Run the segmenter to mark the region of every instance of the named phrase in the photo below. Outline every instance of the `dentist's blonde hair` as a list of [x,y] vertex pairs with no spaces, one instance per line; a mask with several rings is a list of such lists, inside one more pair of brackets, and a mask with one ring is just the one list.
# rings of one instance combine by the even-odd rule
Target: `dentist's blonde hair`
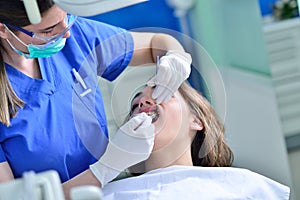
[[[4,61],[3,56],[5,54],[12,59],[13,59],[8,53],[8,52],[4,47],[0,37],[0,103],[0,122],[7,126],[10,126],[10,121],[17,113],[20,108],[21,110],[26,103],[21,99],[18,96],[15,92],[8,78]],[[28,17],[26,13],[23,1],[17,0],[0,0],[0,23],[4,24],[8,24],[20,27],[26,26],[30,24]],[[49,10],[55,3],[51,0],[37,0],[38,5],[39,9],[42,14]],[[12,30],[14,32],[18,33],[16,30]]]

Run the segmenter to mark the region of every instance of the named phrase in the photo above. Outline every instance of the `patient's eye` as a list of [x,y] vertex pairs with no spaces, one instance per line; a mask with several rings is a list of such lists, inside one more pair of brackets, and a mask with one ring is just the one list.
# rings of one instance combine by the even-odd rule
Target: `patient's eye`
[[132,115],[132,114],[137,107],[138,107],[138,105],[137,100],[138,102],[137,98],[142,94],[142,92],[138,92],[133,98],[131,102],[132,105],[130,111],[130,115]]
[[130,115],[132,115],[132,114],[138,106],[138,104],[133,104],[130,111]]

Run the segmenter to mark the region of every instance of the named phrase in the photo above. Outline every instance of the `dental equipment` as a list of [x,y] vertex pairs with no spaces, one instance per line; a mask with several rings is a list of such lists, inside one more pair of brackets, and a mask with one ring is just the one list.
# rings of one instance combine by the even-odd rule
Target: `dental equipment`
[[38,6],[36,1],[28,0],[23,0],[24,6],[27,13],[29,19],[32,24],[36,24],[41,22],[41,17]]
[[[177,19],[178,18],[182,32],[185,36],[191,36],[191,28],[190,28],[187,16],[189,10],[196,6],[196,0],[184,0],[186,1],[180,0],[165,0],[167,4],[170,8],[174,9],[174,15]],[[192,52],[194,51],[193,43],[192,45],[191,40],[186,37],[182,37],[183,41],[187,50],[188,50]]]
[[[26,200],[65,200],[65,199],[60,179],[57,172],[52,170],[47,171],[36,174],[33,171],[25,172],[22,177],[9,182],[1,183],[0,186],[0,200],[10,200],[14,199],[19,200],[19,199]],[[93,186],[86,185],[72,188],[70,192],[71,200],[101,200],[103,196],[100,188]]]
[[[159,115],[158,110],[158,106],[159,105],[155,104],[156,107],[154,111],[152,111],[146,112],[147,115],[151,117],[152,121],[152,123],[156,121]],[[155,72],[155,76],[157,76],[159,64],[159,56],[157,56],[156,59]],[[136,116],[137,115],[133,115],[132,117]]]
[[156,59],[156,65],[155,72],[155,76],[157,76],[159,64],[159,56],[157,56]]
[[156,105],[156,110],[154,111],[148,112],[147,115],[151,117],[152,121],[153,124],[158,118],[159,114],[158,109],[158,105]]
[[48,200],[63,200],[65,199],[58,174],[54,171],[49,171],[38,174],[33,173],[35,172],[30,171],[24,173],[22,178],[19,178],[12,181],[0,184],[0,199],[3,200],[21,199],[28,200],[39,200],[43,199]]
[[150,112],[146,114],[152,118],[152,120],[155,119],[156,115],[156,113],[154,112]]
[[[68,13],[80,16],[91,16],[104,13],[107,12],[125,7],[139,3],[144,2],[149,0],[75,0],[54,0],[55,4],[57,5]],[[23,0],[26,11],[29,19],[32,24],[37,24],[41,22],[41,16],[36,0]]]

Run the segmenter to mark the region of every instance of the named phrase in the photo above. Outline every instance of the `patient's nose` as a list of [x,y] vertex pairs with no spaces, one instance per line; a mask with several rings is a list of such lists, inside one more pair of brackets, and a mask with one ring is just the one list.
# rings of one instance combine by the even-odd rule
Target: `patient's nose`
[[140,100],[139,104],[139,108],[148,107],[155,105],[155,100],[148,96],[143,96]]

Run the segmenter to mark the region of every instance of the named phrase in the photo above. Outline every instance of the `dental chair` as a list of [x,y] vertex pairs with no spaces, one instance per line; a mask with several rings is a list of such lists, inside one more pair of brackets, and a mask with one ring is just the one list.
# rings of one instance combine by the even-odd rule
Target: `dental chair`
[[[0,184],[0,200],[20,200],[18,199],[26,200],[65,200],[64,194],[62,188],[60,179],[57,172],[53,170],[48,171],[36,174],[32,171],[24,173],[22,178],[20,178],[7,182]],[[70,194],[72,200],[102,200],[102,194],[101,189],[95,186],[82,186],[71,189]]]

